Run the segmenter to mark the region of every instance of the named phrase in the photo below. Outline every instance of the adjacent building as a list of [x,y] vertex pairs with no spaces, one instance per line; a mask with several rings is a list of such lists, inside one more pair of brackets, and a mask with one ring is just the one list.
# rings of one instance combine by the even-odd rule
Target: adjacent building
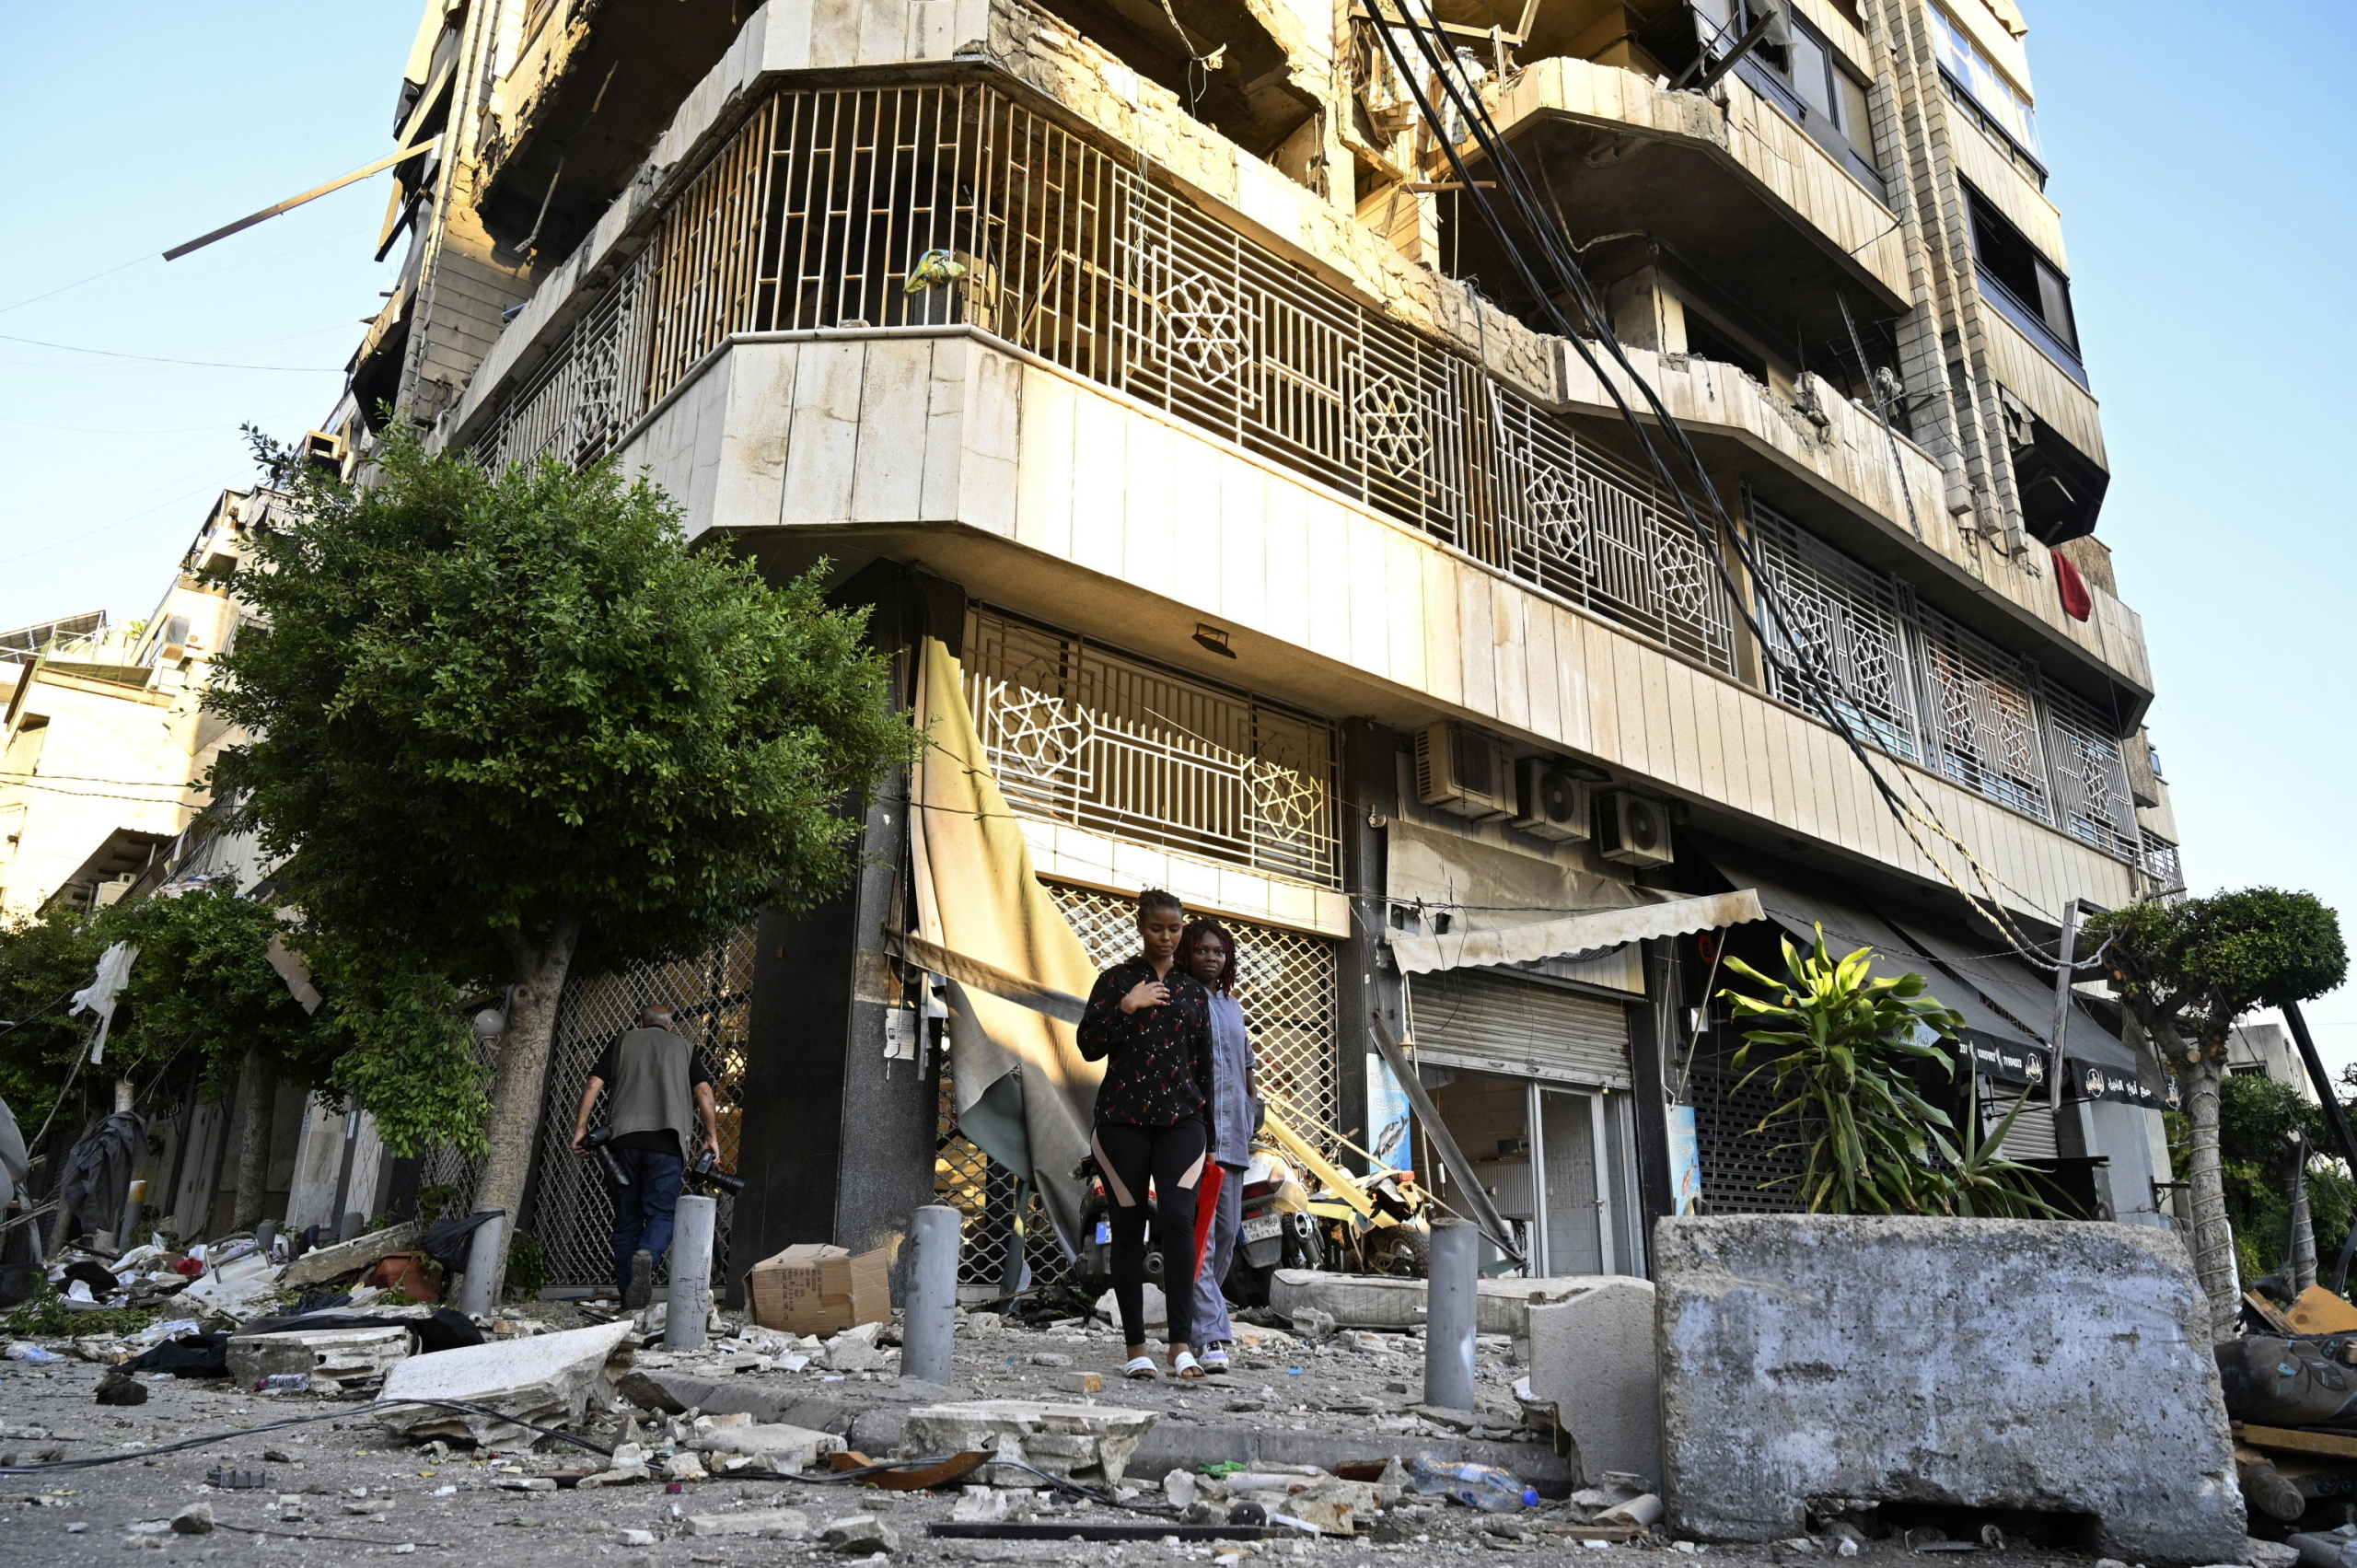
[[[1732,1068],[1724,959],[1772,967],[1781,935],[1875,947],[1963,1011],[1984,1102],[2036,1089],[2016,1137],[2099,1214],[2157,1224],[2162,1100],[2098,991],[2081,986],[2067,1012],[2058,1115],[2052,979],[2021,950],[2051,946],[2072,900],[2108,907],[2179,883],[2175,828],[2142,727],[2152,673],[2099,538],[2107,460],[2037,128],[2023,18],[2007,0],[1450,0],[1410,28],[1397,0],[1178,0],[1163,6],[1072,0],[434,0],[388,127],[408,147],[382,238],[409,262],[358,351],[331,435],[355,472],[389,414],[488,461],[614,459],[663,483],[693,531],[784,577],[821,563],[919,692],[931,660],[952,659],[978,743],[1041,885],[1100,962],[1128,949],[1127,897],[1160,884],[1235,926],[1265,1072],[1290,1114],[1346,1159],[1377,1148],[1435,1185],[1482,1184],[1534,1272],[1644,1272],[1650,1220],[1686,1202],[1724,1212],[1788,1205],[1789,1156],[1753,1132],[1764,1091]],[[641,995],[673,994],[725,1063],[748,1190],[734,1210],[737,1258],[806,1240],[884,1244],[935,1193],[966,1207],[976,1289],[1059,1257],[1012,1173],[966,1133],[937,986],[890,951],[927,906],[925,833],[899,785],[870,803],[862,882],[814,915],[767,921],[701,965],[578,987],[552,1075],[562,1102]],[[1626,369],[1555,330],[1557,298],[1483,216],[1504,178],[1444,87],[1475,96],[1604,300]],[[1468,1168],[1446,1170],[1373,1051],[1378,1027],[1400,1038]],[[1695,465],[1664,475],[1615,408],[1641,378],[1694,446]],[[551,1145],[539,1235],[587,1226],[600,1198]],[[1618,912],[1661,934],[1594,947],[1573,917]],[[1726,925],[1719,895],[1749,889],[1767,918]]]

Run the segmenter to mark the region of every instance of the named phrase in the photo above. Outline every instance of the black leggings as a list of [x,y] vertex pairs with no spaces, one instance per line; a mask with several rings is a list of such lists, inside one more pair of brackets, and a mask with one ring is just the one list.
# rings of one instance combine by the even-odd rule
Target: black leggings
[[1109,1200],[1110,1259],[1114,1293],[1127,1345],[1145,1343],[1143,1307],[1148,1211],[1144,1202],[1149,1177],[1155,1192],[1151,1224],[1166,1266],[1162,1287],[1167,1317],[1167,1340],[1173,1344],[1192,1344],[1192,1309],[1197,1192],[1208,1148],[1207,1128],[1200,1120],[1160,1128],[1100,1123],[1095,1128],[1094,1145]]

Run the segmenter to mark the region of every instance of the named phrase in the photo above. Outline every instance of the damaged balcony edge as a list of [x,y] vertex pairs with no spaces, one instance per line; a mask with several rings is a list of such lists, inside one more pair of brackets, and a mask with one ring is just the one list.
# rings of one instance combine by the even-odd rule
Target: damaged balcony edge
[[[1480,573],[1485,580],[1535,598],[1647,652],[1670,659],[1779,713],[1788,713],[1829,736],[1836,732],[1824,720],[1792,706],[1740,677],[1642,634],[1593,608],[1509,574],[1460,547],[1269,457],[1120,390],[1099,383],[967,322],[905,328],[826,328],[733,334],[702,357],[661,402],[621,433],[612,449],[622,454],[737,348],[770,344],[967,339],[981,348],[1038,370],[1258,470],[1273,480],[1305,489],[1417,545]],[[806,529],[835,536],[877,538],[953,530],[986,546],[1021,552],[1156,598],[1155,590],[959,516],[882,521],[722,523],[707,518],[703,528],[745,539]],[[2049,837],[2056,847],[2086,855],[2094,865],[2113,867],[2123,879],[2132,875],[2132,863],[2000,797],[1971,790],[1921,761],[1880,751],[1885,764],[1908,769],[1917,787],[1953,792],[1957,800],[1994,809]],[[1419,704],[1444,708],[1538,746],[1565,745],[1564,738],[1530,728],[1503,714],[1361,669],[1356,676]],[[1682,800],[1772,829],[1775,822],[1615,759],[1610,760]],[[1929,875],[1838,842],[1832,846],[1868,865],[1920,877]],[[1332,656],[1304,650],[1304,656],[1331,665]]]

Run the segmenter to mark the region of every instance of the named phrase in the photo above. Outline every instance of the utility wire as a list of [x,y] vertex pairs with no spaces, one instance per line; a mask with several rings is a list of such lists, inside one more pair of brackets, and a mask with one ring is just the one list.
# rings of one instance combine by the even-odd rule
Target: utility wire
[[[1656,474],[1675,499],[1736,610],[1777,668],[1790,676],[1855,756],[1887,809],[1919,853],[1968,904],[1995,924],[2023,959],[2050,971],[2057,961],[2028,942],[1996,893],[2001,886],[2036,909],[2036,901],[1993,875],[1962,840],[1942,824],[1910,777],[1900,778],[1923,808],[1920,811],[1900,798],[1855,732],[1841,703],[1806,660],[1794,659],[1745,598],[1716,546],[1721,534],[1743,560],[1772,617],[1782,626],[1799,624],[1782,610],[1773,578],[1761,570],[1747,538],[1733,525],[1709,480],[1708,468],[1684,429],[1629,359],[1610,327],[1608,314],[1560,233],[1543,221],[1529,176],[1498,133],[1478,94],[1461,90],[1452,64],[1433,41],[1409,8],[1410,0],[1395,0],[1407,31],[1495,171],[1548,263],[1589,325],[1591,334],[1581,333],[1540,281],[1454,142],[1390,26],[1379,19],[1376,32],[1466,192],[1526,286],[1603,386]],[[1588,341],[1590,334],[1608,350],[1690,467],[1721,528],[1717,532],[1704,523],[1651,435]],[[1990,908],[1962,883],[1916,830],[1919,825],[1956,847],[1989,897]]]
[[215,362],[106,350],[0,333],[0,341],[115,359],[189,366],[308,374],[341,373],[341,366],[298,367]]

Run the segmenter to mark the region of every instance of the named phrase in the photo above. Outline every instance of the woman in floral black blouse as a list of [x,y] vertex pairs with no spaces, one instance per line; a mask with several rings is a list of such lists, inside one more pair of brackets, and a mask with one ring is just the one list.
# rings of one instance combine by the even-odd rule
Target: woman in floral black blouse
[[1137,919],[1143,952],[1099,976],[1077,1033],[1083,1056],[1109,1063],[1096,1105],[1093,1149],[1109,1194],[1113,1286],[1130,1356],[1123,1375],[1148,1379],[1157,1376],[1144,1339],[1143,1317],[1148,1181],[1153,1187],[1152,1226],[1165,1262],[1164,1285],[1172,1373],[1186,1379],[1203,1376],[1192,1350],[1191,1317],[1197,1191],[1207,1155],[1214,1078],[1208,992],[1174,960],[1186,915],[1178,898],[1154,889],[1139,895]]

